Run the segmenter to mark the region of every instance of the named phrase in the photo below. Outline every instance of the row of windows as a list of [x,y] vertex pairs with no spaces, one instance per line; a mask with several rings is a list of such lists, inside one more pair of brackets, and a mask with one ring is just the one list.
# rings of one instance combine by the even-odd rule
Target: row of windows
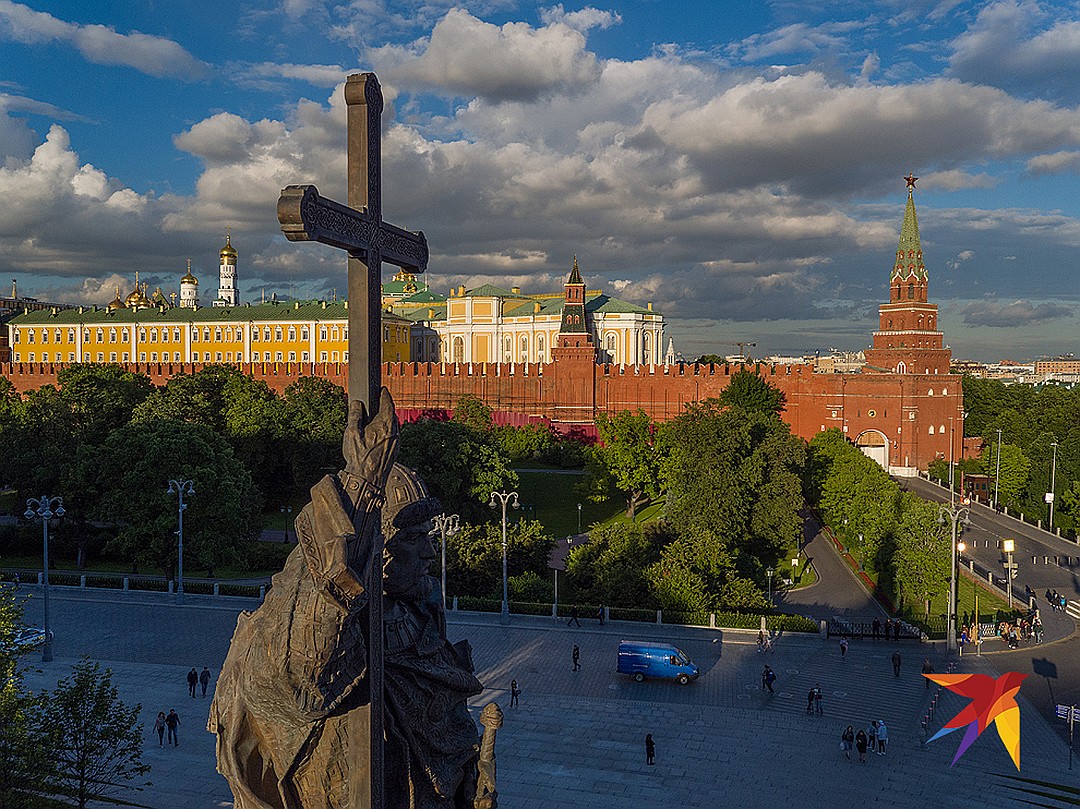
[[[192,352],[192,362],[219,362],[246,362],[241,352],[197,352]],[[252,352],[251,362],[285,362],[297,362],[297,351],[260,352]],[[180,363],[184,361],[181,352],[139,352],[139,362],[169,362]],[[348,352],[334,352],[321,351],[320,362],[348,362]],[[41,353],[40,361],[44,363],[53,362],[65,362],[62,351],[51,353],[46,351]],[[109,352],[109,363],[127,363],[131,361],[129,352]],[[84,361],[105,362],[105,352],[97,352],[96,356],[87,352],[84,356]],[[300,362],[311,362],[310,353],[303,350],[300,354]],[[36,352],[29,352],[26,358],[27,362],[33,363],[38,361]],[[68,352],[66,362],[76,363],[76,353]],[[15,353],[12,360],[17,363],[23,361],[20,353]]]
[[[196,327],[191,332],[193,341],[210,342],[212,334],[214,342],[244,342],[244,327],[215,327],[211,333],[211,327],[203,327],[201,331]],[[138,342],[170,342],[170,328],[139,328],[138,333]],[[329,330],[325,327],[320,327],[320,340],[348,341],[348,327],[334,327]],[[266,325],[261,331],[262,342],[283,342],[285,332],[282,326],[272,328]],[[20,344],[25,333],[27,343],[34,344],[39,334],[39,330],[31,328],[14,328],[13,333],[13,342]],[[130,334],[127,328],[109,328],[108,333],[108,343],[128,342]],[[83,328],[83,342],[90,342],[92,334],[97,343],[105,343],[106,331],[98,327],[95,331]],[[52,332],[52,342],[64,343],[64,330],[56,327]],[[172,327],[171,332],[172,342],[182,342],[182,332],[180,327]],[[40,343],[47,345],[50,341],[50,330],[43,327],[40,331]],[[67,343],[74,343],[76,339],[76,328],[67,328],[66,333]],[[306,343],[309,339],[309,328],[304,326],[299,329],[300,340]],[[288,327],[287,332],[289,342],[295,342],[297,338],[297,327]],[[260,328],[252,329],[252,342],[260,341]],[[383,337],[388,342],[390,331],[388,327]],[[395,337],[400,337],[401,329],[394,329]]]

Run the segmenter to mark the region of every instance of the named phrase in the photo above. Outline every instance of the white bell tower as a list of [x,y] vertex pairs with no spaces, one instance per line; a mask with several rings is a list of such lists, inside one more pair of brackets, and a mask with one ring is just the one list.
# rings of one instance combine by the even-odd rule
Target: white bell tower
[[235,306],[239,304],[239,298],[236,275],[237,251],[231,246],[231,232],[227,231],[227,237],[226,244],[219,253],[219,287],[217,299],[214,303],[214,307]]

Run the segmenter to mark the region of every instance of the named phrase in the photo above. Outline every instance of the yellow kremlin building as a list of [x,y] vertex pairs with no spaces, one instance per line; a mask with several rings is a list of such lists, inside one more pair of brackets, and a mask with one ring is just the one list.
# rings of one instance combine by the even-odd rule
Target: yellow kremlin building
[[[164,363],[168,364],[335,363],[348,361],[348,301],[305,301],[240,303],[236,282],[237,254],[229,235],[221,251],[218,296],[209,306],[199,303],[199,282],[189,266],[178,282],[179,294],[165,294],[159,286],[152,294],[136,274],[134,289],[122,297],[119,287],[109,305],[28,310],[8,320],[8,343],[12,363]],[[409,273],[400,272],[383,287],[382,354],[383,362],[548,363],[561,326],[563,293],[526,295],[517,287],[507,290],[492,285],[452,289],[449,296],[436,295]],[[643,308],[590,289],[586,294],[585,312],[602,362],[617,364],[658,364],[663,361],[663,316],[650,305]],[[582,284],[576,257],[569,282]]]

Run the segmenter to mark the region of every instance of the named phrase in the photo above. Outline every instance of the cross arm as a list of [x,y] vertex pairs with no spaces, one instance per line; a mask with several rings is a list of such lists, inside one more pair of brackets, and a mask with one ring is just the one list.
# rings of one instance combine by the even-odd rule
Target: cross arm
[[316,241],[362,255],[375,250],[382,260],[413,272],[425,272],[428,260],[428,250],[426,238],[422,232],[412,232],[378,220],[368,214],[367,209],[359,211],[320,196],[315,185],[292,185],[284,188],[278,200],[277,211],[283,234],[291,241]]

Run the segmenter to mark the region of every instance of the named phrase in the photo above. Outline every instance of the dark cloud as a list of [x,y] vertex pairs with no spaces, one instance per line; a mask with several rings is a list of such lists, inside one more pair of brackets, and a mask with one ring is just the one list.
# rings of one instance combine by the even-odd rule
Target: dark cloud
[[986,326],[1002,328],[1020,328],[1063,318],[1072,318],[1076,312],[1073,307],[1049,302],[1038,304],[1025,300],[1018,300],[1008,303],[999,303],[995,301],[973,301],[957,307],[955,313],[961,316],[966,324],[974,326]]

